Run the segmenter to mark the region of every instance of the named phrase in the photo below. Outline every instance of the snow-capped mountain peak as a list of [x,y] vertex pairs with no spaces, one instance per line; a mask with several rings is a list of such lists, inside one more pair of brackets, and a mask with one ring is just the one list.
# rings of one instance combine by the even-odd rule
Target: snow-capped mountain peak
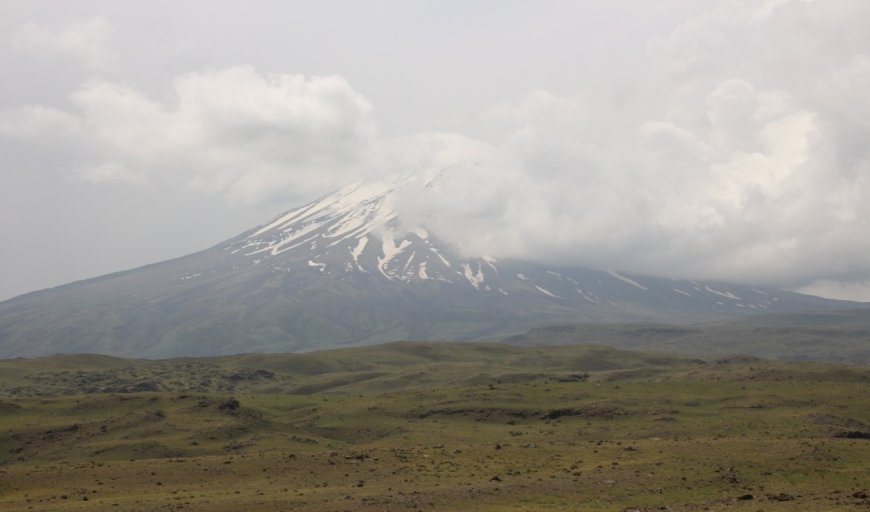
[[395,206],[397,195],[408,183],[431,185],[440,173],[429,172],[412,174],[382,182],[358,182],[302,207],[289,211],[244,237],[226,246],[231,253],[259,263],[290,264],[310,261],[316,264],[310,266],[325,274],[338,274],[361,273],[404,282],[435,280],[453,282],[458,278],[467,279],[476,289],[484,278],[480,270],[475,273],[462,271],[463,265],[470,268],[471,262],[460,260],[447,246],[435,239],[424,226],[400,227]]
[[463,256],[426,227],[403,224],[395,207],[404,186],[434,189],[451,174],[433,166],[424,171],[377,183],[356,183],[305,206],[288,211],[266,224],[215,247],[188,256],[27,295],[0,304],[0,348],[7,357],[76,351],[89,352],[111,349],[113,353],[153,357],[236,353],[244,351],[286,351],[408,339],[496,339],[535,327],[591,321],[703,321],[756,312],[781,312],[856,307],[851,303],[827,300],[778,290],[725,283],[649,277],[619,271],[571,267],[554,268],[525,261]]
[[302,207],[291,210],[263,226],[222,247],[241,261],[237,265],[267,265],[275,272],[308,273],[322,279],[355,282],[383,280],[399,286],[412,286],[435,282],[457,286],[461,293],[471,293],[498,299],[525,297],[536,302],[548,302],[590,310],[609,310],[623,308],[623,303],[640,301],[652,310],[669,303],[724,314],[771,310],[777,300],[777,292],[738,286],[631,275],[613,270],[596,270],[577,268],[550,268],[540,265],[512,260],[499,261],[491,257],[464,257],[423,226],[405,226],[400,221],[395,206],[404,187],[411,185],[433,188],[448,174],[444,169],[429,169],[380,182],[358,182]]

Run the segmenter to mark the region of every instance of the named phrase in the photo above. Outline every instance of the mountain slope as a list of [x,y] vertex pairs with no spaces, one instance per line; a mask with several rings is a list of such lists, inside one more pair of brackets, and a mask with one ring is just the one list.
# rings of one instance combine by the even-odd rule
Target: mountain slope
[[0,357],[33,356],[69,352],[91,352],[130,356],[158,357],[225,354],[255,351],[290,351],[406,339],[478,339],[503,337],[536,327],[561,323],[646,321],[695,322],[757,312],[783,312],[842,309],[858,305],[770,289],[722,283],[656,278],[590,269],[551,268],[521,261],[463,257],[421,226],[402,226],[393,206],[398,193],[410,182],[436,187],[439,175],[414,174],[383,183],[358,183],[281,216],[264,225],[204,251],[173,260],[29,294],[0,303]]

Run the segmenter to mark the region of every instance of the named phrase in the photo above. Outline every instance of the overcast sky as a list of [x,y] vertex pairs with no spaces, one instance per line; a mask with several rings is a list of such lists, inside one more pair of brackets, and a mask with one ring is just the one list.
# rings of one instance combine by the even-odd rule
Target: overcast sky
[[870,300],[870,2],[863,0],[661,0],[481,2],[347,1],[8,1],[0,4],[0,221],[0,298],[175,257],[208,247],[350,182],[433,165],[453,169],[453,179],[435,195],[409,190],[397,206],[408,222],[421,222],[465,252],[664,275],[730,280],[784,287],[834,297]]

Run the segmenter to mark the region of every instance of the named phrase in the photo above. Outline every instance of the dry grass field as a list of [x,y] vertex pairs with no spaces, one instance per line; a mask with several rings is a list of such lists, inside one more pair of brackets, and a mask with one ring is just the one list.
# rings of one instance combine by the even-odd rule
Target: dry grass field
[[82,355],[0,362],[0,511],[440,511],[651,510],[807,511],[870,510],[870,367],[776,362],[745,358],[703,360],[621,351],[588,345],[524,348],[495,344],[401,343],[373,347],[301,354],[249,355],[217,358],[146,361]]

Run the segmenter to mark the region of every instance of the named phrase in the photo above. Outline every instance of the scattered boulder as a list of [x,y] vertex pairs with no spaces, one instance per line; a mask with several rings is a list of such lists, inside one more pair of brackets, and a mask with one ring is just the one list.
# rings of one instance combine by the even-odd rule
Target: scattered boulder
[[160,391],[160,387],[155,381],[143,381],[127,386],[123,386],[109,390],[109,392],[129,393],[144,392],[153,392]]
[[507,418],[518,418],[523,419],[535,416],[541,412],[521,409],[491,408],[441,408],[439,409],[430,409],[414,414],[417,418],[424,419],[434,415],[446,415],[475,416],[480,421],[501,420]]
[[548,412],[541,418],[545,420],[552,420],[567,416],[577,416],[589,418],[595,418],[612,419],[618,416],[623,416],[629,414],[623,409],[618,407],[605,405],[592,405],[578,408],[567,408],[555,409]]
[[237,412],[240,407],[240,404],[238,400],[234,398],[231,398],[221,403],[218,407],[219,410],[226,412],[230,414]]
[[226,379],[234,383],[245,381],[258,381],[274,379],[276,375],[272,372],[267,370],[261,369],[242,368],[226,376]]
[[834,435],[838,438],[859,439],[870,439],[870,432],[860,431],[845,431]]
[[571,382],[583,382],[587,381],[589,377],[588,372],[583,374],[572,374],[565,376],[557,378],[557,382],[564,382],[562,383]]
[[796,500],[796,496],[784,493],[780,493],[775,495],[768,495],[767,498],[770,501],[780,501],[780,502]]

